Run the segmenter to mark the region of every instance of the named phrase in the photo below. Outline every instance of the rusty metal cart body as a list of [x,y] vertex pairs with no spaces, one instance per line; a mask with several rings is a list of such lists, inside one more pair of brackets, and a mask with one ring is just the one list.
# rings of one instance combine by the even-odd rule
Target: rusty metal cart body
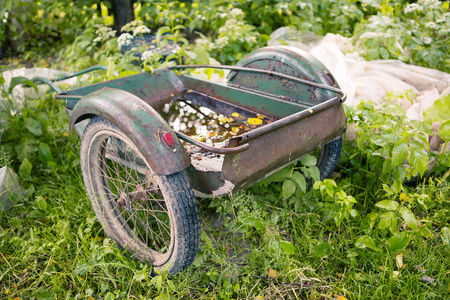
[[[83,177],[93,208],[107,235],[138,259],[150,262],[156,268],[175,273],[188,267],[195,258],[200,238],[200,224],[194,192],[201,196],[217,196],[248,187],[320,147],[318,165],[322,179],[331,174],[339,158],[346,119],[342,106],[345,96],[327,69],[317,60],[301,50],[287,47],[266,47],[253,52],[240,61],[237,66],[180,66],[137,74],[63,92],[59,90],[56,97],[66,101],[66,108],[71,118],[70,129],[75,128],[82,139],[80,152]],[[232,136],[219,147],[208,145],[173,129],[161,115],[161,109],[177,100],[193,107],[206,107],[228,118],[237,115],[267,121],[262,126]],[[176,73],[174,69],[211,67],[231,70],[224,85]],[[188,143],[206,155],[198,158],[191,153]]]

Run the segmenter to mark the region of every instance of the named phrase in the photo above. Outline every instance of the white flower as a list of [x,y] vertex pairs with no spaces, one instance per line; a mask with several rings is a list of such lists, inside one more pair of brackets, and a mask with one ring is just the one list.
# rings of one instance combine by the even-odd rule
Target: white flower
[[134,29],[133,34],[135,36],[142,34],[146,34],[150,33],[150,29],[145,26],[141,25],[143,26],[140,26]]
[[122,47],[124,45],[130,45],[132,40],[135,38],[130,34],[128,33],[124,33],[117,39],[119,47]]
[[408,4],[404,10],[404,13],[407,13],[417,11],[419,12],[422,11],[422,6],[416,3],[411,3],[413,4]]
[[426,37],[423,39],[425,44],[431,44],[432,43],[432,39],[430,37]]
[[102,40],[106,40],[105,41],[115,36],[116,32],[116,31],[111,29],[111,28],[104,26],[100,26],[96,31],[97,37],[92,41],[97,42],[101,42]]
[[222,48],[223,47],[225,47],[229,42],[229,38],[225,36],[222,36],[215,40],[216,45],[217,45]]
[[424,5],[428,5],[432,7],[435,6],[440,6],[440,1],[438,0],[425,0]]
[[236,18],[238,16],[244,15],[242,10],[238,8],[234,8],[230,11],[230,15]]
[[154,53],[155,52],[149,51],[145,51],[142,53],[141,60],[146,61],[148,59],[153,57]]
[[132,21],[123,26],[121,29],[122,32],[130,32],[134,30],[136,28],[144,25],[143,21],[139,20],[138,21],[134,20],[136,21]]
[[198,39],[194,41],[196,42],[195,43],[201,46],[202,46],[208,50],[210,50],[215,49],[215,45],[208,40],[206,39]]
[[426,28],[435,29],[436,29],[437,26],[435,22],[427,22],[425,25]]

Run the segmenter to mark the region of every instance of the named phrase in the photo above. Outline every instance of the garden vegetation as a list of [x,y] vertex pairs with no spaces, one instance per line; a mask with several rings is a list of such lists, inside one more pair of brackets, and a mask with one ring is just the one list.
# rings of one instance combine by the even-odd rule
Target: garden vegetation
[[[356,141],[344,143],[340,163],[330,179],[320,180],[315,155],[304,156],[297,164],[282,170],[250,188],[221,198],[198,199],[202,223],[201,246],[193,265],[174,277],[163,271],[159,276],[150,276],[152,267],[131,257],[106,236],[92,209],[83,184],[79,156],[80,138],[68,131],[69,121],[63,105],[50,91],[37,98],[17,99],[13,93],[15,86],[28,82],[22,77],[7,83],[0,72],[0,167],[7,166],[19,175],[23,192],[12,209],[0,212],[0,299],[377,299],[450,299],[450,153],[444,150],[440,153],[430,150],[427,137],[431,135],[433,122],[442,122],[439,134],[446,149],[450,139],[450,95],[439,99],[425,112],[423,121],[413,121],[407,118],[403,109],[395,103],[395,99],[413,97],[410,93],[386,95],[387,103],[378,108],[366,100],[355,107],[346,107],[348,122],[358,130]],[[78,86],[180,63],[207,64],[213,59],[223,64],[234,64],[251,51],[266,45],[272,32],[282,26],[290,26],[302,32],[310,31],[319,36],[333,32],[351,38],[366,60],[397,59],[407,63],[450,72],[450,14],[448,1],[426,0],[413,1],[365,0],[301,0],[285,1],[280,0],[138,1],[135,5],[135,20],[118,33],[113,31],[113,16],[108,15],[107,4],[96,1],[4,0],[0,9],[0,42],[4,43],[11,36],[27,36],[16,48],[5,49],[0,71],[16,68],[23,64],[73,71],[99,64],[106,66],[108,72],[97,72],[78,81]],[[155,50],[134,48],[133,40],[149,33],[154,34]],[[23,26],[5,25],[15,17]],[[433,170],[428,169],[429,161],[435,161]],[[173,49],[169,54],[158,49]],[[121,52],[127,45],[131,51]],[[206,76],[215,75],[209,69]]]

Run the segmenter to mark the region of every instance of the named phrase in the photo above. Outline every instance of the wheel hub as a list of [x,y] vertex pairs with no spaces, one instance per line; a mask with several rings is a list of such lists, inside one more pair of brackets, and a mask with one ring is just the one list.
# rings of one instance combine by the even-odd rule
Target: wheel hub
[[118,195],[118,199],[115,206],[116,208],[125,207],[129,212],[133,212],[131,203],[137,200],[145,201],[149,200],[148,193],[147,195],[147,190],[141,185],[137,185],[135,191],[128,193],[126,192],[127,188]]

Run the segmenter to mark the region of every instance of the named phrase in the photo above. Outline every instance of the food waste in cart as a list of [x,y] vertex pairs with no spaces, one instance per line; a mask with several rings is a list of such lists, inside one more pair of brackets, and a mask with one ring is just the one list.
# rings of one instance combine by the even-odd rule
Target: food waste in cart
[[[159,111],[161,115],[175,131],[183,133],[194,138],[199,141],[215,147],[221,146],[224,142],[230,138],[250,131],[261,126],[272,123],[275,119],[264,116],[260,114],[248,112],[246,114],[230,111],[224,114],[217,113],[205,106],[197,105],[183,99],[180,99],[169,104],[166,104],[163,109]],[[184,141],[184,145],[188,144]]]

